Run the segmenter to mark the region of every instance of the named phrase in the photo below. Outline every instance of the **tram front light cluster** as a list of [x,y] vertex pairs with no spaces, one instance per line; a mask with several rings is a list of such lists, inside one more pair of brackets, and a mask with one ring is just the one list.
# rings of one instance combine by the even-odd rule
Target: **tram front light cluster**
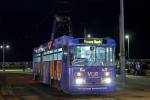
[[110,84],[112,82],[111,78],[103,78],[102,81],[102,83],[106,84]]
[[85,80],[82,78],[77,78],[76,77],[75,82],[77,85],[81,85],[81,84],[85,83]]
[[107,77],[110,76],[110,72],[107,71],[103,74]]
[[84,76],[82,72],[76,72],[75,75],[75,77],[83,77]]
[[77,77],[81,77],[82,75],[82,73],[81,72],[77,72],[76,75]]

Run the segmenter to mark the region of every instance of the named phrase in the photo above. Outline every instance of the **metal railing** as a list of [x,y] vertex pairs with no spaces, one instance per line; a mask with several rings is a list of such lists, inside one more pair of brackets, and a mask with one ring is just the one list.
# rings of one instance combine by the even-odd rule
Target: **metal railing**
[[5,62],[5,65],[3,65],[3,62],[0,62],[0,69],[21,69],[28,68],[32,68],[32,62],[28,61],[23,61],[25,62]]

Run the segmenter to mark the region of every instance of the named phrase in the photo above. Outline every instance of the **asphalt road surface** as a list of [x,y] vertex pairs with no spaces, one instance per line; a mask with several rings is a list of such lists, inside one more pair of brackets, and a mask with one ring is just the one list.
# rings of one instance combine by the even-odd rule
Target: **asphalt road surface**
[[[51,89],[49,86],[45,85],[42,84],[32,80],[31,78],[31,74],[24,73],[6,72],[0,72],[0,100],[150,100],[150,85],[149,80],[150,82],[150,77],[142,78],[144,77],[139,77],[129,76],[128,79],[131,80],[127,83],[129,84],[133,84],[134,86],[134,87],[129,85],[124,88],[118,87],[116,92],[112,94],[91,95],[79,95],[73,96],[62,93],[59,92],[54,89]],[[148,82],[145,84],[140,84],[134,85],[136,81],[138,82],[142,81],[140,80]],[[137,88],[141,86],[143,87],[141,88]]]

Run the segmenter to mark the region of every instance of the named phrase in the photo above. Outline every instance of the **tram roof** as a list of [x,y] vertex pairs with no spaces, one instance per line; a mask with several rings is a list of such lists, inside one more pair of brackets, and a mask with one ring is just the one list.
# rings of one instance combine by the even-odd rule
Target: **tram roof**
[[93,45],[108,46],[115,46],[116,44],[114,39],[108,38],[76,38],[69,36],[63,35],[65,36],[62,36],[58,38],[57,38],[52,42],[53,41],[46,42],[48,43],[43,44],[36,48],[34,48],[34,51],[38,52],[42,52],[46,49],[50,49],[51,47],[54,48],[61,47],[63,45],[75,46],[76,45]]

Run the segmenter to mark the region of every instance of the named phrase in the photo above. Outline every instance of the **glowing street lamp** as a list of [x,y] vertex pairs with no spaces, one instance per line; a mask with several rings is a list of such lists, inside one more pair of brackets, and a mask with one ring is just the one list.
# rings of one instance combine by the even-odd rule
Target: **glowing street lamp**
[[129,40],[129,35],[126,35],[125,37],[128,41],[128,60],[130,57],[129,53],[130,55],[129,51],[130,52],[129,48],[130,50],[129,46],[129,42],[130,38]]
[[87,38],[91,38],[91,34],[87,34]]
[[0,47],[3,51],[3,68],[5,65],[5,49],[9,49],[10,47],[11,46],[7,45],[3,42],[3,43]]
[[9,49],[11,47],[8,45],[6,45],[6,48]]

